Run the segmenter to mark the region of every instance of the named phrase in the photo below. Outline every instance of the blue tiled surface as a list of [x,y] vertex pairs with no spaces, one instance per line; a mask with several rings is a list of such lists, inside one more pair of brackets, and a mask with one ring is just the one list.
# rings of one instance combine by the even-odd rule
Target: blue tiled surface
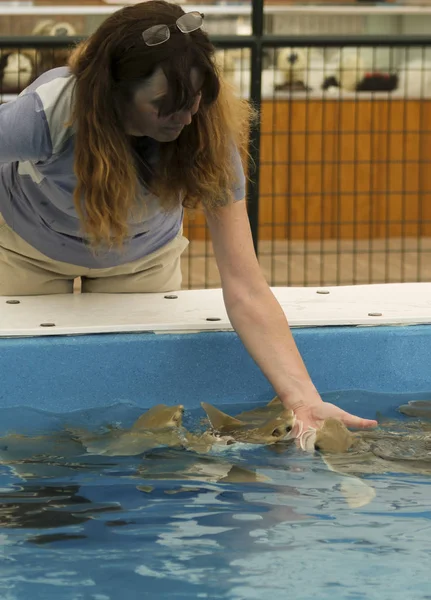
[[[266,400],[273,392],[271,386],[249,356],[236,334],[230,331],[180,335],[124,334],[7,339],[0,339],[0,407],[23,405],[57,412],[110,405],[121,400],[132,401],[143,407],[162,402],[167,403],[180,402],[190,408],[198,406],[202,399],[219,404]],[[294,336],[320,393],[354,389],[386,393],[417,393],[430,391],[431,326],[358,328],[350,327],[294,329]]]

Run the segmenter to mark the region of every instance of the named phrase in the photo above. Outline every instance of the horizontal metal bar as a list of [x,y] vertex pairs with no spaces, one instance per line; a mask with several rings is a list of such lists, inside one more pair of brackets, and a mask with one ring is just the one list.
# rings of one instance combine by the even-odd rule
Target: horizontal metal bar
[[[238,35],[218,36],[209,36],[215,46],[223,48],[250,48],[260,44],[264,47],[275,48],[290,46],[299,47],[355,47],[359,46],[374,47],[412,47],[431,46],[431,35],[404,35],[398,36],[394,35],[380,36],[371,35],[351,36],[303,35],[299,36],[285,35],[263,35],[260,39],[256,36]],[[67,47],[86,39],[86,36],[63,37],[57,36],[27,36],[23,37],[13,36],[0,36],[0,47],[17,48],[56,48]]]
[[427,46],[431,45],[431,35],[419,35],[415,36],[411,35],[367,35],[355,36],[349,35],[337,36],[317,35],[285,36],[276,35],[278,36],[263,36],[261,42],[263,47],[281,47],[285,46],[304,47],[350,47],[363,46],[380,47]]
[[298,36],[290,35],[264,35],[259,39],[255,36],[210,36],[212,43],[219,47],[234,48],[251,47],[260,43],[262,47],[267,48],[292,47],[332,47],[336,48],[343,47],[394,47],[431,46],[431,35],[403,35],[399,36],[393,35],[382,36],[370,35],[353,36],[349,35],[338,36],[328,35],[302,35]]
[[22,48],[37,48],[35,49],[44,48],[66,48],[88,38],[84,36],[77,37],[75,36],[29,36],[0,36],[0,49],[5,48],[11,49]]
[[[0,48],[4,47],[11,48],[62,48],[71,46],[87,39],[87,36],[70,36],[66,37],[62,36],[0,36]],[[254,36],[242,36],[236,35],[234,36],[211,36],[211,40],[216,46],[220,46],[228,48],[250,48],[256,44],[256,40]]]

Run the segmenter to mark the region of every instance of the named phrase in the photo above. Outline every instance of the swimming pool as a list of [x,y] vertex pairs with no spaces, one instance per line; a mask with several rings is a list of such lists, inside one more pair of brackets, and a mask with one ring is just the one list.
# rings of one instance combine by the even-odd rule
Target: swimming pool
[[[305,455],[292,448],[278,452],[273,448],[233,448],[214,458],[218,469],[237,464],[262,475],[266,480],[254,482],[222,482],[211,479],[215,469],[193,462],[189,481],[175,476],[185,456],[159,448],[145,457],[90,457],[57,461],[42,468],[29,462],[15,471],[0,465],[0,539],[1,543],[0,598],[4,600],[54,598],[64,600],[104,600],[146,598],[270,599],[275,596],[325,600],[407,598],[414,600],[430,597],[429,562],[431,547],[431,479],[418,475],[367,476],[366,482],[376,490],[376,497],[360,508],[351,508],[339,490],[344,478],[329,471],[317,456]],[[187,422],[198,422],[201,400],[231,409],[266,402],[273,396],[272,390],[231,330],[159,335],[142,330],[136,333],[94,333],[87,335],[40,335],[29,337],[16,326],[16,337],[0,338],[1,405],[2,409],[1,434],[13,430],[30,435],[57,430],[67,422],[96,427],[103,423],[131,423],[141,410],[157,403],[185,404]],[[345,325],[327,327],[320,325],[295,328],[294,335],[318,389],[328,399],[363,417],[397,416],[396,408],[408,399],[426,398],[431,392],[429,369],[431,354],[431,325],[362,327]],[[53,308],[47,318],[59,322],[60,316]],[[378,305],[385,314],[386,301]],[[411,297],[417,302],[417,287]]]

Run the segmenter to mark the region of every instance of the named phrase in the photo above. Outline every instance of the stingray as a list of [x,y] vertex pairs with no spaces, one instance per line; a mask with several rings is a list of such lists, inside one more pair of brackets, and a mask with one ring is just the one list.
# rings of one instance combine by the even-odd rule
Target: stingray
[[184,447],[184,432],[182,426],[182,420],[184,409],[183,405],[171,406],[160,404],[151,408],[140,416],[129,429],[111,428],[106,432],[99,434],[83,430],[69,429],[75,439],[85,446],[87,453],[110,456],[133,456],[141,454],[150,449],[161,446]]
[[[359,431],[354,433],[348,430],[341,422],[334,419],[327,419],[324,423],[322,429],[317,431],[314,446],[326,455],[337,456],[349,457],[351,473],[381,473],[390,472],[431,474],[431,433],[422,428],[420,422],[399,431],[393,431],[382,428],[370,431]],[[374,457],[378,459],[375,464],[366,457]],[[381,461],[387,463],[382,465]]]
[[403,414],[408,416],[431,420],[431,400],[419,400],[417,401],[410,401],[408,404],[400,406],[398,410]]
[[292,440],[294,436],[293,431],[296,421],[292,410],[286,409],[276,397],[268,405],[240,413],[235,416],[231,416],[221,411],[208,403],[202,402],[201,405],[206,413],[210,424],[210,430],[206,433],[233,442],[268,445],[283,441]]
[[278,442],[291,440],[295,437],[293,431],[296,423],[293,411],[286,410],[277,396],[267,404],[238,414],[233,417],[223,412],[210,404],[204,402],[200,403],[206,414],[210,427],[201,434],[186,431],[184,435],[186,448],[199,453],[208,453],[213,449],[240,442],[250,444],[272,445]]
[[0,464],[8,465],[14,472],[18,476],[25,479],[38,477],[43,478],[70,476],[72,470],[88,468],[84,465],[76,462],[76,458],[85,454],[84,446],[65,432],[52,432],[54,433],[35,436],[29,436],[12,433],[0,438]]
[[96,434],[83,430],[68,428],[64,431],[32,437],[19,434],[11,434],[0,438],[0,464],[6,464],[12,467],[17,474],[25,478],[32,477],[59,477],[70,474],[70,469],[83,469],[94,466],[70,461],[73,459],[90,454],[107,455],[133,455],[157,445],[163,445],[164,441],[172,443],[179,443],[178,432],[182,422],[183,406],[169,407],[158,404],[139,417],[130,429],[117,429],[111,426],[105,434]]
[[112,428],[108,431],[100,434],[79,430],[70,430],[76,440],[84,445],[88,453],[111,456],[129,456],[138,455],[153,448],[163,446],[189,449],[201,453],[208,453],[215,445],[220,446],[242,441],[247,443],[270,444],[290,438],[295,419],[292,411],[287,411],[276,397],[265,406],[241,413],[235,418],[228,415],[208,404],[202,403],[210,422],[210,428],[202,433],[194,433],[186,430],[182,425],[183,406],[170,407],[165,405],[154,406],[138,418],[129,430]]
[[316,449],[320,451],[324,461],[330,470],[351,477],[342,484],[342,490],[350,506],[358,507],[367,504],[375,497],[375,490],[359,478],[364,475],[372,475],[392,473],[431,475],[431,433],[422,428],[420,422],[408,427],[403,431],[392,431],[381,428],[370,431],[351,432],[339,421],[335,419],[327,419],[320,430],[303,433],[303,444],[310,450]]

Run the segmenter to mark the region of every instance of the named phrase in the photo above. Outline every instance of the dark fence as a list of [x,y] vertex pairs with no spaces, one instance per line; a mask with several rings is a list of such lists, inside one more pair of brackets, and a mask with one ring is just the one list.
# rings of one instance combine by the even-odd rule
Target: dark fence
[[[262,22],[255,10],[252,36],[213,37],[222,69],[240,94],[250,99],[260,111],[260,121],[251,133],[250,148],[251,158],[247,197],[250,222],[260,263],[270,285],[341,285],[429,280],[431,271],[428,259],[431,247],[431,37],[283,37],[262,35]],[[79,38],[30,38],[0,38],[0,62],[3,78],[0,84],[0,101],[9,101],[42,71],[66,63],[66,49]],[[201,214],[185,220],[185,233],[191,242],[183,258],[184,288],[219,287],[220,282],[207,229]]]

